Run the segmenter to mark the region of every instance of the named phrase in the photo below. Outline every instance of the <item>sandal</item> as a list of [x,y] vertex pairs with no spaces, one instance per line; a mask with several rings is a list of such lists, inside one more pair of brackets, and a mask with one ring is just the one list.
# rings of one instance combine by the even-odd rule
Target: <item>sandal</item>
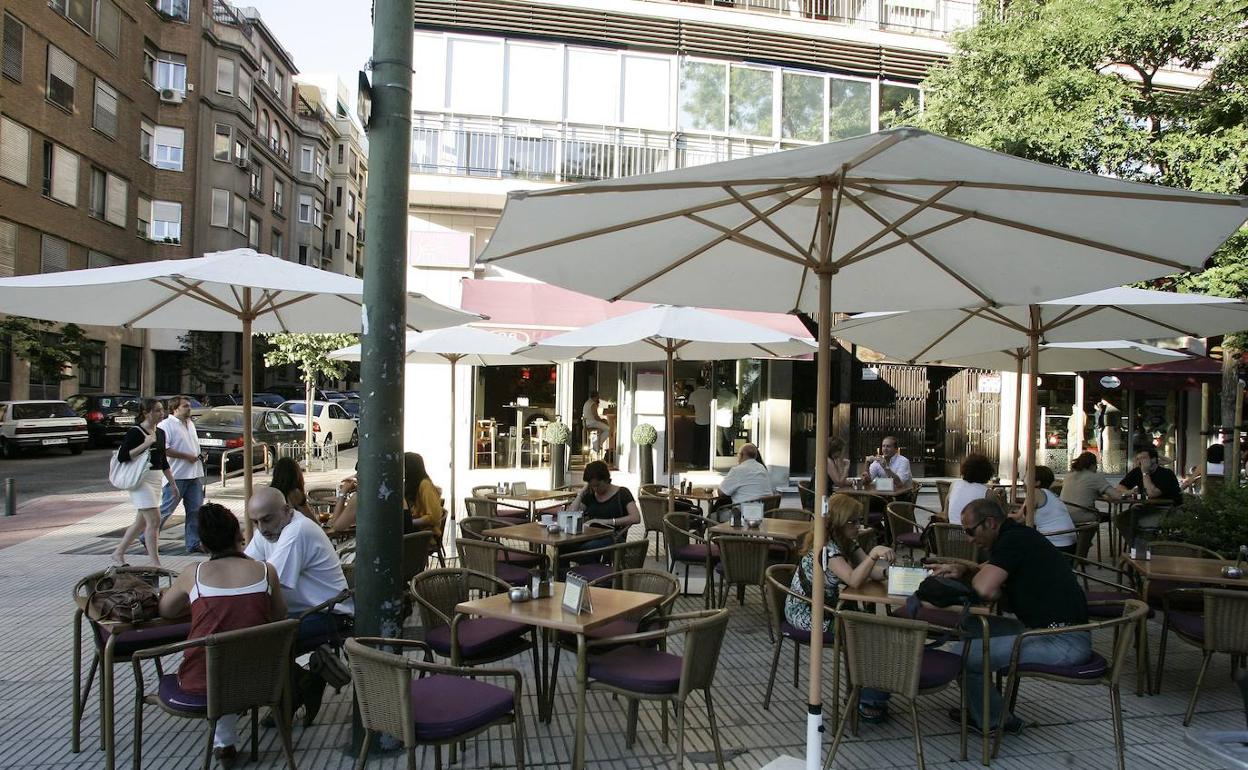
[[860,702],[858,705],[858,716],[860,720],[872,724],[879,724],[887,721],[889,715],[887,705],[879,706]]

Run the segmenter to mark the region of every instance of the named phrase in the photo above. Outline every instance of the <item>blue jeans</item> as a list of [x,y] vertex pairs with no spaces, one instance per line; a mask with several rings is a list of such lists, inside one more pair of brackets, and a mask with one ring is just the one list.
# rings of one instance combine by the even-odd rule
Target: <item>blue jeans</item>
[[[1023,642],[1019,657],[1020,663],[1036,663],[1054,665],[1076,665],[1086,662],[1092,655],[1092,641],[1090,632],[1085,631],[1028,638]],[[966,684],[969,716],[972,722],[982,726],[982,691],[984,674],[982,640],[971,641],[966,666]],[[990,640],[989,673],[1008,667],[1016,636],[996,636]],[[994,688],[990,687],[990,699],[991,719],[988,726],[995,728],[1000,721],[1003,708],[1003,696]]]
[[[186,550],[191,553],[199,550],[200,544],[198,533],[198,513],[204,499],[204,478],[177,479],[175,483],[180,494],[185,514],[185,522],[184,526]],[[161,515],[160,524],[161,528],[177,508],[173,503],[172,486],[167,483],[163,489],[160,511]]]
[[[350,617],[340,613],[318,612],[309,615],[300,620],[294,651],[295,655],[310,652],[325,642],[332,636],[343,629],[349,623]],[[298,619],[299,613],[292,613],[287,616],[293,619]]]

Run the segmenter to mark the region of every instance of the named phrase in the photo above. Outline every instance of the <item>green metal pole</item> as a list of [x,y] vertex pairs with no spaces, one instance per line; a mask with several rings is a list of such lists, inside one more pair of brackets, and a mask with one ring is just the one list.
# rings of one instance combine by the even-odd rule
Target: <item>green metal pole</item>
[[364,398],[361,419],[359,465],[360,499],[357,524],[356,633],[361,636],[401,637],[401,552],[403,504],[403,418],[408,176],[410,144],[413,27],[412,6],[408,0],[376,0],[374,7],[374,43],[372,65],[372,116],[368,130],[370,153],[366,222],[369,237],[366,242],[361,367]]

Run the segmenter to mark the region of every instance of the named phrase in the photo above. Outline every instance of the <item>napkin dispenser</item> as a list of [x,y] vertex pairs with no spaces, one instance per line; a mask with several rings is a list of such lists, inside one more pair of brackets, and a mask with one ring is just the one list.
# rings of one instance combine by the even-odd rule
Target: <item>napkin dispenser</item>
[[557,515],[559,524],[564,532],[568,534],[581,534],[583,531],[583,514],[579,511],[560,511]]
[[761,502],[747,502],[740,505],[740,509],[744,520],[747,524],[752,521],[761,521],[764,517],[764,504]]
[[891,478],[878,478],[874,480],[874,487],[877,491],[890,492],[895,491],[895,481]]

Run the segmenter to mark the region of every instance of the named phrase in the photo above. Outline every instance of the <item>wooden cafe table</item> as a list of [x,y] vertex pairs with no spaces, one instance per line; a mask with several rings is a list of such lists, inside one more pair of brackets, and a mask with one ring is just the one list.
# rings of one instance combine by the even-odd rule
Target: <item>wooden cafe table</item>
[[549,551],[553,568],[557,568],[560,548],[587,542],[614,534],[612,530],[587,524],[581,534],[571,534],[564,532],[552,533],[547,530],[546,526],[538,522],[529,522],[524,524],[489,529],[482,532],[485,536],[496,539],[507,539],[525,542]]
[[522,494],[516,493],[498,494],[492,492],[490,496],[497,500],[522,503],[527,506],[530,519],[534,519],[537,503],[560,500],[570,500],[577,495],[576,491],[531,489]]
[[767,537],[791,543],[795,551],[801,550],[812,531],[812,522],[763,518],[758,528],[751,528],[747,526],[734,527],[730,522],[721,523],[709,528],[708,532],[710,536],[722,535]]
[[[457,604],[456,619],[452,622],[451,631],[453,646],[459,618],[467,616],[486,617],[539,627],[544,630],[540,660],[539,692],[545,695],[539,699],[539,718],[548,724],[552,717],[554,698],[554,684],[550,664],[549,645],[552,635],[562,632],[577,635],[578,660],[584,659],[587,632],[630,614],[656,607],[663,599],[663,595],[598,587],[588,587],[593,612],[576,614],[561,607],[566,583],[554,582],[552,596],[523,602],[512,602],[506,592]],[[578,664],[577,707],[572,768],[581,770],[585,767],[584,755],[586,670]]]

